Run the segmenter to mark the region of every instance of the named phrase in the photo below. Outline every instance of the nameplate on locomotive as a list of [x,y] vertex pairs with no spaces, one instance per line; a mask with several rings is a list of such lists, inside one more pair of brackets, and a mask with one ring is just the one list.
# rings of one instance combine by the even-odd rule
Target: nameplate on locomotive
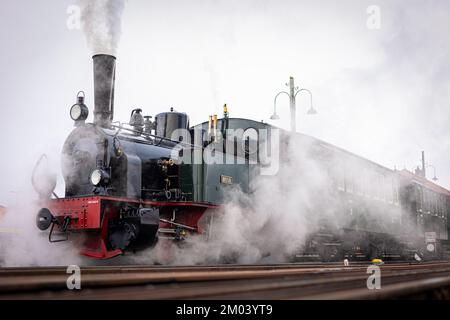
[[233,184],[233,177],[224,175],[220,175],[220,183],[224,184],[229,185]]

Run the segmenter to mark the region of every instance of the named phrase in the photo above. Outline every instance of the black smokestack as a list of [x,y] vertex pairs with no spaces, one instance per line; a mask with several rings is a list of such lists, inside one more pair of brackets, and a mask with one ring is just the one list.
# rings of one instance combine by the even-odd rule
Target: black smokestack
[[94,123],[105,128],[109,128],[113,119],[114,107],[114,93],[115,71],[115,63],[116,59],[115,56],[104,54],[93,55],[94,81],[95,102],[94,113]]

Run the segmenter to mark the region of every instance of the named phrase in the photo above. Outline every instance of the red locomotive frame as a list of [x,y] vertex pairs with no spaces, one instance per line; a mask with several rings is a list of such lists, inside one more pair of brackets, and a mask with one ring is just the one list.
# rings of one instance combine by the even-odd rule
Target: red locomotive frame
[[90,235],[84,242],[85,248],[79,253],[85,256],[97,259],[108,259],[122,254],[123,250],[117,249],[110,250],[107,246],[108,236],[108,224],[110,219],[114,219],[119,217],[119,208],[125,204],[138,205],[147,208],[159,208],[162,212],[176,208],[182,209],[182,213],[178,214],[176,223],[162,219],[160,219],[159,228],[166,228],[174,224],[180,224],[189,227],[197,233],[204,232],[198,224],[199,221],[207,209],[213,209],[219,207],[208,203],[186,202],[171,202],[147,201],[135,199],[121,198],[106,196],[88,196],[84,197],[52,199],[46,202],[44,207],[48,208],[54,217],[58,226],[64,225],[64,220],[68,221],[65,232],[78,232],[83,231]]

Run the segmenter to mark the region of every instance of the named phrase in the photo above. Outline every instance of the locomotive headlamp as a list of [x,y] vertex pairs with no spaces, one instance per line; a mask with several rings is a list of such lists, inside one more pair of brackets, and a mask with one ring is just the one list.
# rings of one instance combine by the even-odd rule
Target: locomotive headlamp
[[87,119],[89,112],[88,108],[87,107],[84,103],[85,96],[83,91],[79,91],[77,95],[77,103],[72,106],[70,110],[70,117],[75,121],[83,121]]
[[50,210],[46,208],[43,208],[39,210],[39,211],[36,218],[36,223],[38,228],[43,231],[47,230],[50,226],[55,220],[54,216],[51,214]]
[[107,184],[109,181],[109,174],[105,171],[101,169],[97,169],[93,171],[90,176],[90,181],[92,185],[97,186],[101,184]]

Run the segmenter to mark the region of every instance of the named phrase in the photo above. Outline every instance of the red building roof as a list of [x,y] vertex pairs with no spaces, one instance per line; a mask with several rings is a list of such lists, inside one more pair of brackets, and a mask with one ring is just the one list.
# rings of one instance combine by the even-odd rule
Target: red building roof
[[450,196],[450,190],[447,189],[430,181],[424,177],[413,173],[405,169],[399,171],[400,174],[412,180],[416,183],[435,192],[443,194]]

